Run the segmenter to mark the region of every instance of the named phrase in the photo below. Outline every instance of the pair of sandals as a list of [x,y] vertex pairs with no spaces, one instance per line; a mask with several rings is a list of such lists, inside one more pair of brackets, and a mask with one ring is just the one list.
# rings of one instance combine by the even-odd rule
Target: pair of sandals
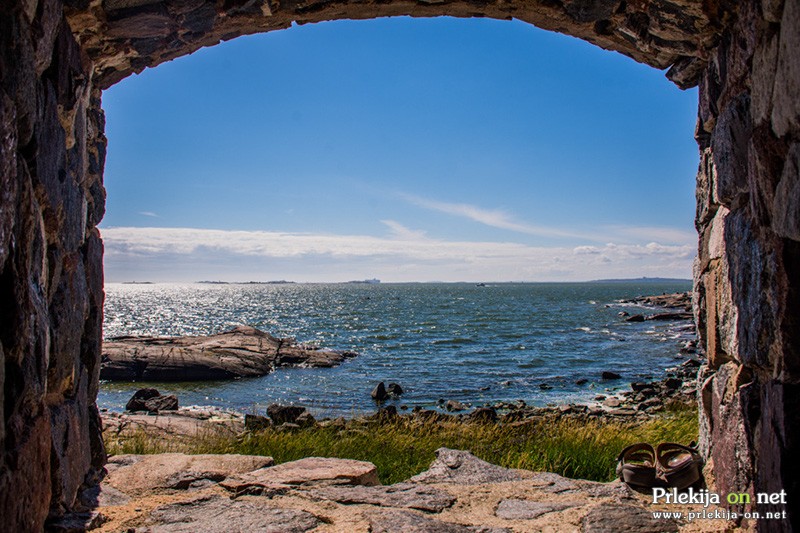
[[703,485],[702,469],[703,461],[696,448],[675,443],[660,443],[656,448],[646,443],[637,443],[626,448],[619,454],[616,472],[620,480],[636,491],[646,493],[651,493],[653,488],[675,488],[680,491],[690,488],[697,488]]

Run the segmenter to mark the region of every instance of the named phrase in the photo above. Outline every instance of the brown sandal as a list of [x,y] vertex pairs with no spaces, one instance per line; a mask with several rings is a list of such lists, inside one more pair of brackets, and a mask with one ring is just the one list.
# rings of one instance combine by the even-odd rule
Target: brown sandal
[[661,443],[655,449],[647,443],[637,443],[622,450],[617,459],[618,463],[616,470],[619,479],[638,492],[649,493],[655,488],[675,488],[682,490],[702,484],[702,471],[703,461],[695,448],[681,445],[676,443]]
[[669,487],[684,490],[690,487],[698,485],[702,482],[702,473],[703,461],[698,452],[695,448],[675,443],[660,443],[656,449],[656,457],[661,475]]
[[666,487],[666,481],[657,477],[657,455],[652,446],[646,443],[638,443],[624,448],[617,458],[618,462],[616,470],[619,479],[638,492],[649,493],[653,487]]

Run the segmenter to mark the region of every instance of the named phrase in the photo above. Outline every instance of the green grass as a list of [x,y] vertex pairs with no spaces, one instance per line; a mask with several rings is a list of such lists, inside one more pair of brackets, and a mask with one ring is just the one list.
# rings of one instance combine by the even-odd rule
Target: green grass
[[605,481],[613,480],[617,454],[627,445],[641,441],[656,443],[668,441],[687,444],[696,439],[698,433],[696,408],[687,406],[674,408],[644,422],[628,423],[604,420],[581,420],[566,418],[531,421],[517,425],[485,424],[466,424],[455,421],[425,422],[408,418],[387,422],[349,421],[345,427],[317,427],[292,431],[268,430],[239,436],[206,434],[190,441],[167,441],[138,432],[126,437],[107,436],[106,445],[109,453],[154,453],[170,451],[181,451],[187,453],[228,453],[272,456],[279,463],[315,456],[347,458],[368,461],[376,465],[381,482],[389,484],[404,480],[428,468],[434,457],[434,451],[440,447],[468,450],[481,459],[505,467],[554,472],[569,477]]

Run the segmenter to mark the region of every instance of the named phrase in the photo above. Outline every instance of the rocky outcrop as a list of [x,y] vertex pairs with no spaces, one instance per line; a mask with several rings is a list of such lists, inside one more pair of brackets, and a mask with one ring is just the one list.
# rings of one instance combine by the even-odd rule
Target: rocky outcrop
[[627,300],[620,301],[621,303],[634,304],[655,307],[661,307],[673,309],[680,309],[688,312],[692,312],[692,292],[683,292],[681,293],[675,293],[650,296],[643,296]]
[[146,494],[161,489],[172,489],[183,490],[199,486],[203,481],[218,483],[233,475],[245,473],[272,466],[274,462],[271,457],[240,455],[188,455],[176,453],[149,455],[119,455],[110,458],[107,465],[108,477],[103,484],[130,496]]
[[[604,483],[568,479],[554,474],[506,469],[484,462],[465,451],[441,448],[429,470],[405,482],[384,486],[374,477],[375,467],[369,463],[340,459],[306,459],[269,467],[269,459],[252,456],[188,456],[177,454],[146,456],[121,456],[110,463],[109,474],[100,488],[99,506],[91,516],[109,531],[308,531],[320,526],[327,531],[413,531],[460,532],[577,531],[678,532],[678,524],[670,519],[652,517],[652,510],[663,510],[618,482]],[[689,524],[692,531],[716,530],[730,525],[723,520],[697,520]],[[703,510],[702,505],[687,506],[671,505],[669,511]],[[246,485],[244,480],[258,480],[259,486]],[[241,472],[252,465],[253,471]]]
[[253,327],[240,326],[229,331],[215,335],[191,337],[119,337],[111,339],[103,344],[103,358],[100,369],[100,378],[108,380],[137,381],[190,381],[217,380],[261,376],[269,373],[277,367],[295,366],[316,367],[332,367],[356,355],[352,352],[344,352],[311,348],[297,344],[293,339],[283,339],[274,337]]
[[178,398],[174,395],[161,395],[158,390],[150,388],[139,389],[126,404],[126,411],[134,412],[141,411],[146,411],[152,413],[157,413],[161,411],[176,411],[178,408]]

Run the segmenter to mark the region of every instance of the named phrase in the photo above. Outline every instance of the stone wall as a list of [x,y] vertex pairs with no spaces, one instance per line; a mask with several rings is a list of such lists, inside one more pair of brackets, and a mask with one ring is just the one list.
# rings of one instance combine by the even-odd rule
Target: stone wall
[[[709,469],[720,492],[788,492],[793,523],[800,521],[800,463],[797,459],[800,430],[800,165],[800,1],[764,0],[760,2],[743,2],[731,31],[723,37],[701,78],[699,117],[696,136],[702,154],[697,183],[697,228],[700,234],[699,254],[695,266],[695,311],[709,357],[701,393],[702,444],[710,459]],[[781,531],[787,526],[779,521],[763,521],[758,529]]]
[[0,386],[0,514],[4,531],[41,531],[46,517],[75,507],[75,497],[83,483],[92,483],[105,458],[95,400],[97,394],[103,302],[102,245],[96,226],[104,211],[104,195],[101,178],[103,162],[102,113],[98,94],[90,91],[91,60],[80,50],[63,16],[60,0],[48,0],[14,3],[3,0],[0,6]]
[[[664,70],[679,87],[701,86],[696,135],[702,158],[697,180],[699,253],[695,269],[697,319],[709,356],[701,396],[702,445],[709,458],[709,474],[719,491],[788,491],[796,510],[800,475],[797,462],[800,403],[800,185],[800,62],[800,1],[789,0],[297,0],[0,0],[0,389],[0,515],[9,530],[38,531],[46,519],[80,507],[76,497],[82,485],[94,483],[105,460],[96,407],[102,319],[102,246],[96,226],[105,210],[102,177],[105,147],[99,91],[135,72],[236,36],[288,27],[291,23],[397,15],[514,18],[575,36]],[[786,522],[764,522],[760,529],[788,529]]]

